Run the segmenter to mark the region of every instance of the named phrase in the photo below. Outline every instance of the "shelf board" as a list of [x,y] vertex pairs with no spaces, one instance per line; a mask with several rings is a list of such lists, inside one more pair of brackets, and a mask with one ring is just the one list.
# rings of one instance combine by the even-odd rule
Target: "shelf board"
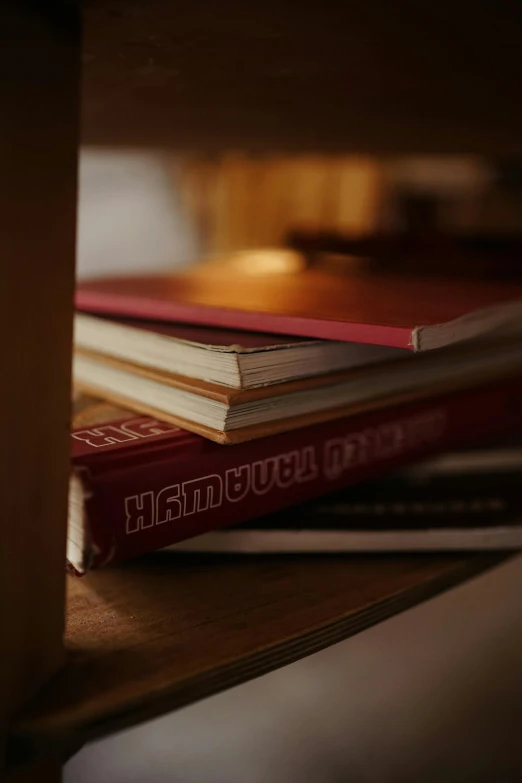
[[439,556],[347,556],[193,557],[156,554],[81,578],[68,578],[68,664],[15,723],[11,746],[13,756],[38,754],[51,748],[58,752],[188,704],[289,663],[357,633],[448,588],[500,562],[507,555]]
[[87,143],[167,146],[179,150],[347,151],[379,153],[402,152],[509,155],[522,153],[522,109],[518,94],[522,70],[519,46],[522,4],[502,4],[491,0],[440,0],[436,3],[420,3],[416,0],[298,3],[282,0],[247,3],[242,0],[109,0],[92,0],[84,5],[83,137]]

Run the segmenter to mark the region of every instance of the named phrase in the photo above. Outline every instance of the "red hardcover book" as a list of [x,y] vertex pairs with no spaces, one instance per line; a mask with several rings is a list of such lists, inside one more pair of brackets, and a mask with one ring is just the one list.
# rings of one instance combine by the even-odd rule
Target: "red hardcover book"
[[413,349],[417,351],[436,348],[488,333],[506,325],[518,330],[522,313],[522,285],[514,283],[422,279],[376,275],[337,275],[314,269],[288,274],[249,274],[233,272],[225,265],[223,270],[205,266],[177,274],[106,278],[80,283],[76,296],[76,305],[81,310],[137,318],[204,325]]
[[92,415],[83,416],[84,425],[72,431],[72,467],[68,543],[68,560],[77,572],[158,549],[211,530],[240,523],[371,478],[428,455],[508,431],[521,423],[522,376],[493,384],[397,406],[225,448],[206,439],[153,419],[96,407]]

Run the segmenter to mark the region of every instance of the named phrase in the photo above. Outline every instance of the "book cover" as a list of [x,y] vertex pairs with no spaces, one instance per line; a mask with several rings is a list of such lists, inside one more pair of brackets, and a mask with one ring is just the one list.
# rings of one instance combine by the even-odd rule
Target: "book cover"
[[504,439],[478,448],[452,451],[384,476],[288,509],[189,539],[173,546],[172,551],[242,553],[318,553],[404,551],[433,551],[495,549],[520,549],[522,545],[522,501],[520,495],[520,484],[522,473],[522,450],[520,436],[516,440]]
[[450,281],[380,275],[337,275],[314,269],[284,274],[235,274],[203,265],[177,274],[103,278],[80,283],[76,295],[76,306],[81,310],[129,317],[215,326],[403,348],[419,351],[435,348],[488,333],[504,326],[517,327],[522,311],[522,288],[520,284],[454,280]]
[[140,417],[100,404],[77,408],[72,436],[72,470],[67,558],[78,572],[168,546],[185,539],[286,508],[377,476],[435,453],[511,429],[521,422],[522,377],[467,391],[457,392],[297,430],[226,449],[206,439],[148,417]]

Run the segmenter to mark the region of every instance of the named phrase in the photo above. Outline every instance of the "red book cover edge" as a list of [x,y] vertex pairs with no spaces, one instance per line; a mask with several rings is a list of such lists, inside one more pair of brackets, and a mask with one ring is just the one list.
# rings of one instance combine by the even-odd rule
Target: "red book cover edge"
[[408,349],[412,349],[412,328],[379,324],[369,324],[274,313],[269,314],[200,304],[189,304],[122,294],[114,295],[101,292],[80,289],[76,291],[75,304],[80,311],[141,319],[183,323],[277,334],[285,334],[312,339],[335,340]]
[[88,567],[93,568],[112,561],[125,559],[166,547],[184,539],[270,513],[371,478],[418,459],[508,431],[522,424],[522,377],[484,386],[310,427],[226,448],[193,434],[147,417],[128,418],[72,432],[72,464],[85,489],[85,519],[91,544]]

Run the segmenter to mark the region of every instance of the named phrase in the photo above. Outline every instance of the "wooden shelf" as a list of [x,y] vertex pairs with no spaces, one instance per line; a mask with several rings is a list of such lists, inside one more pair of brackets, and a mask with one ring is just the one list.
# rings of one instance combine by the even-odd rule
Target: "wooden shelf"
[[16,721],[11,746],[13,757],[53,750],[61,752],[95,738],[177,708],[267,672],[344,639],[422,601],[500,562],[507,555],[445,556],[221,557],[190,557],[161,553],[81,578],[69,578],[67,645],[70,657],[65,668]]
[[522,5],[484,0],[424,2],[409,0],[362,2],[315,2],[220,0],[92,0],[84,6],[83,138],[89,143],[168,146],[180,150],[348,151],[517,155],[522,154],[522,110],[518,91],[522,72],[519,44]]

